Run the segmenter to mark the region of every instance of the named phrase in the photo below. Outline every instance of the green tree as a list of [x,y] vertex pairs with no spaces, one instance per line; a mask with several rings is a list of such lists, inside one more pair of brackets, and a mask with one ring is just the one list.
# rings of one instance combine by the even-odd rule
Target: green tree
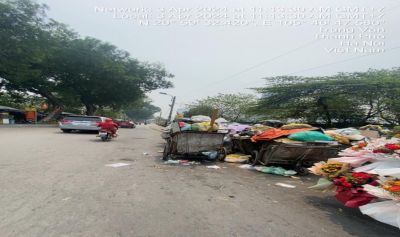
[[0,43],[2,46],[0,49],[0,77],[5,88],[10,91],[30,92],[41,96],[47,99],[55,109],[59,111],[63,108],[63,104],[57,92],[57,82],[54,78],[54,71],[51,65],[53,58],[52,56],[57,54],[57,48],[65,44],[70,38],[75,36],[74,32],[69,31],[65,26],[52,20],[47,18],[45,14],[47,6],[35,3],[29,0],[11,0],[0,3],[0,20],[1,24],[0,37]]
[[284,76],[271,78],[267,78],[267,87],[256,89],[262,96],[253,112],[263,115],[265,118],[288,119],[295,119],[313,124],[321,124],[328,127],[334,126],[341,127],[362,125],[368,123],[381,122],[385,121],[394,124],[400,122],[398,115],[399,110],[393,103],[395,98],[399,96],[400,80],[399,68],[390,70],[371,70],[366,72],[348,73],[340,73],[334,76],[328,77],[288,77]]
[[24,93],[18,92],[0,91],[0,105],[11,107],[23,110],[27,107],[36,106],[40,105],[44,100],[44,98],[39,96],[31,95]]
[[123,110],[126,115],[130,118],[137,121],[146,120],[153,118],[155,113],[159,112],[162,110],[160,108],[151,104],[151,100],[150,100],[146,98],[146,99],[141,100],[130,106],[124,109]]
[[211,118],[213,111],[213,107],[209,105],[201,104],[193,104],[188,106],[189,107],[187,111],[184,112],[184,116],[187,117],[189,117],[197,115],[201,115],[210,116]]
[[86,108],[86,113],[89,115],[94,114],[97,108],[107,106],[117,110],[144,97],[146,92],[160,88],[166,88],[173,85],[166,79],[173,77],[162,66],[139,62],[139,61],[130,57],[129,53],[121,50],[114,46],[92,38],[72,40],[69,45],[56,61],[59,68],[58,71],[62,72],[57,78],[60,82],[60,87],[64,90],[77,95],[81,102]]
[[133,58],[126,52],[112,45],[93,38],[82,38],[63,24],[48,18],[46,14],[47,7],[29,0],[7,0],[0,3],[0,45],[0,87],[8,91],[27,92],[33,93],[47,99],[53,109],[49,118],[67,108],[77,109],[84,106],[88,115],[94,114],[97,109],[106,107],[117,111],[123,107],[143,98],[146,92],[160,88],[167,88],[173,86],[169,79],[174,76],[167,72],[162,65],[158,64],[143,63]]
[[237,94],[220,94],[216,96],[212,97],[208,97],[204,99],[198,101],[188,106],[188,110],[185,114],[185,116],[200,115],[198,114],[211,116],[213,109],[218,109],[219,113],[219,116],[224,118],[230,121],[246,121],[252,117],[248,110],[255,105],[257,99],[256,95],[239,93]]

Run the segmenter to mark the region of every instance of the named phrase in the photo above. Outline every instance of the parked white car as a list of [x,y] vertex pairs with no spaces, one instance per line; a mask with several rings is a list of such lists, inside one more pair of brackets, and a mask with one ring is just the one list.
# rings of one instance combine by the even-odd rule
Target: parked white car
[[63,132],[68,133],[74,130],[79,131],[97,131],[99,130],[98,123],[105,121],[106,117],[92,116],[72,115],[70,115],[63,118],[59,123],[59,127]]

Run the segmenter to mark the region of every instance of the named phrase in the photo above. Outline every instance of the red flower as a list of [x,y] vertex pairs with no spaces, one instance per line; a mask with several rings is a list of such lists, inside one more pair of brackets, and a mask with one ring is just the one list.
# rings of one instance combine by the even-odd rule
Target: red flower
[[375,149],[377,150],[373,150],[373,153],[388,153],[388,151],[380,149]]
[[399,150],[400,149],[400,145],[398,144],[386,144],[385,147],[386,148],[390,150]]
[[389,191],[394,192],[400,192],[400,186],[393,186],[389,188]]
[[352,188],[338,187],[336,191],[337,193],[335,196],[337,200],[345,204],[346,207],[355,208],[357,208],[368,203],[372,201],[375,197],[364,191],[362,187],[356,188]]
[[369,174],[361,172],[353,172],[352,175],[352,177],[360,179],[367,180],[371,178],[372,178]]
[[350,188],[354,186],[349,182],[348,182],[346,177],[342,176],[344,177],[340,177],[335,179],[334,180],[335,185],[340,186],[346,187]]

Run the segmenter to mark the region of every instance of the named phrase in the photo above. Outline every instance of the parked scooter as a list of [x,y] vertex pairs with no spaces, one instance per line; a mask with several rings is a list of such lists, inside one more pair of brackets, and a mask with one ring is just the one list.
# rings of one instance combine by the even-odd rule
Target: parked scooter
[[113,138],[112,133],[110,130],[106,130],[102,129],[99,132],[98,137],[100,137],[103,142],[111,140]]
[[101,141],[108,141],[117,136],[116,132],[118,129],[118,125],[115,123],[114,123],[112,119],[108,118],[103,122],[99,122],[97,126],[100,127],[99,134],[98,136],[103,140]]

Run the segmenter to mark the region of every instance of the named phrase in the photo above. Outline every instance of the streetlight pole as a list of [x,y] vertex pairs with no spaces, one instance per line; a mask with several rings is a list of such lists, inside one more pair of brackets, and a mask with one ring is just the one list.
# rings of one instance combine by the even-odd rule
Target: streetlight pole
[[164,92],[160,92],[160,94],[167,95],[172,97],[172,102],[170,106],[170,110],[168,118],[165,124],[166,127],[171,120],[172,116],[172,114],[175,104],[176,100],[176,96],[171,95]]

